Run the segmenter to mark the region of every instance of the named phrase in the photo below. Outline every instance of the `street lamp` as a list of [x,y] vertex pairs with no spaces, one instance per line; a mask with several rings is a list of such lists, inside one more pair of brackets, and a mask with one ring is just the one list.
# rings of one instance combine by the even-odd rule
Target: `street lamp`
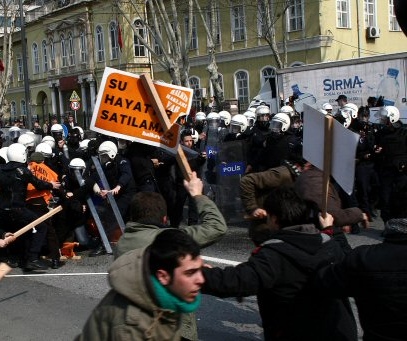
[[27,55],[27,46],[25,34],[25,23],[23,7],[23,0],[19,0],[20,18],[20,32],[21,36],[22,56],[23,75],[24,83],[25,100],[26,106],[27,123],[27,127],[30,131],[32,128],[32,122],[31,111],[30,104],[31,106],[30,92],[28,72]]

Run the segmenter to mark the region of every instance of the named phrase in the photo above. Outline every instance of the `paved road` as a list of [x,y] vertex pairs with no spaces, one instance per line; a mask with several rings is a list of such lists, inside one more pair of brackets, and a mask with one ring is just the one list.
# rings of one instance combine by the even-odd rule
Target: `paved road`
[[[86,319],[94,307],[109,289],[105,273],[114,256],[107,255],[95,258],[88,258],[84,252],[81,260],[69,260],[66,265],[57,270],[50,270],[41,276],[35,277],[6,277],[0,283],[0,305],[1,317],[0,322],[1,340],[16,341],[72,340],[80,331]],[[246,298],[241,304],[234,299],[223,300],[205,295],[202,305],[197,314],[200,339],[215,341],[261,340],[262,330],[255,297]],[[231,227],[226,237],[218,243],[204,250],[203,255],[217,259],[213,265],[224,266],[223,260],[241,262],[246,260],[252,249],[252,245],[248,237],[245,223]],[[358,235],[348,235],[348,239],[353,247],[358,245],[378,243],[381,239],[380,234],[383,226],[377,219],[368,230],[364,230]],[[23,274],[20,269],[14,269],[9,275],[19,275]],[[89,275],[73,275],[76,273],[85,273]]]

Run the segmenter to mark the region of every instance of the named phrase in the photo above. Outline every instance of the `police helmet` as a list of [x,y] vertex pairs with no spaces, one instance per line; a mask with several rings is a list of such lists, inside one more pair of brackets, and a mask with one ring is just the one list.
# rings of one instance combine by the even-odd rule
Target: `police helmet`
[[25,133],[19,137],[17,142],[23,145],[27,148],[28,151],[34,151],[35,147],[35,143],[34,138],[31,134]]
[[230,124],[231,120],[231,114],[227,111],[224,110],[219,112],[220,119],[223,121],[225,126],[228,126]]
[[101,143],[98,149],[98,153],[99,157],[106,155],[112,160],[115,158],[118,152],[118,148],[117,148],[116,144],[111,141],[106,141],[102,143]]
[[243,133],[247,128],[248,124],[247,119],[244,115],[240,114],[236,114],[231,118],[230,125],[230,132],[233,133]]
[[246,117],[248,124],[248,126],[251,127],[253,126],[256,120],[256,116],[255,112],[251,110],[248,110],[242,114]]
[[22,163],[26,163],[27,161],[27,149],[23,144],[19,143],[13,143],[8,147],[7,152],[7,157],[9,161],[19,162]]
[[350,115],[352,119],[356,119],[358,115],[358,109],[357,105],[356,105],[352,103],[346,103],[341,109],[341,111],[345,111],[349,112]]
[[7,164],[9,160],[8,161],[7,153],[8,147],[2,147],[0,150],[0,157],[2,157],[5,161]]
[[54,137],[50,136],[51,135],[48,135],[44,136],[41,142],[44,143],[48,144],[53,150],[55,147],[55,141]]
[[36,146],[35,151],[40,153],[46,158],[51,158],[53,155],[52,149],[50,145],[48,143],[42,142]]
[[202,121],[206,120],[206,115],[205,113],[200,111],[201,112],[197,112],[195,116],[195,120],[198,121]]
[[261,105],[257,107],[255,113],[257,117],[265,115],[270,115],[270,110],[269,106],[265,105]]
[[289,115],[285,113],[277,113],[277,114],[273,116],[270,126],[272,131],[280,133],[281,132],[286,132],[290,127],[291,123]]
[[19,127],[15,126],[9,128],[8,134],[11,140],[15,140],[15,143],[19,137],[22,133],[21,129]]

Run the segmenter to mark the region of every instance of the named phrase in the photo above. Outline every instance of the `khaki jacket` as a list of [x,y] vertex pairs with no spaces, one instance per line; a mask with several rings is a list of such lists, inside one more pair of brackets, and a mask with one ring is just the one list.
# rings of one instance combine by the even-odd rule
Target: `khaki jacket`
[[84,326],[82,334],[77,337],[75,341],[97,341],[148,340],[157,341],[180,340],[180,321],[181,315],[170,310],[160,308],[155,302],[152,296],[146,263],[148,255],[148,248],[130,251],[116,260],[109,269],[109,282],[112,288],[94,310]]

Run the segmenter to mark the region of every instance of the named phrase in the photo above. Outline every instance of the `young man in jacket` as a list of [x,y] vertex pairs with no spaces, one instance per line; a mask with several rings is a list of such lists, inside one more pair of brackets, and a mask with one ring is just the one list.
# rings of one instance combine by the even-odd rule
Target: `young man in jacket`
[[223,297],[239,297],[256,295],[263,324],[265,340],[281,341],[310,340],[357,340],[356,325],[348,301],[329,298],[320,298],[309,286],[317,270],[324,265],[340,261],[343,257],[342,249],[338,243],[309,223],[309,211],[305,203],[292,188],[279,187],[272,190],[264,205],[267,215],[267,223],[256,231],[259,235],[255,238],[259,245],[247,262],[242,263],[235,267],[217,268],[203,268],[205,283],[202,289],[202,293]]
[[[130,206],[130,221],[127,222],[125,231],[117,243],[117,257],[131,250],[144,247],[152,242],[156,236],[167,229],[167,210],[166,203],[161,194],[152,192],[139,192],[134,196]],[[200,225],[182,226],[177,229],[189,235],[202,247],[208,246],[219,240],[227,232],[227,225],[222,215],[216,205],[209,198],[202,194],[203,186],[202,180],[198,178],[195,172],[193,172],[190,181],[184,181],[185,188],[196,204],[199,216],[202,223]],[[184,314],[182,321],[182,330],[181,335],[184,340],[198,340],[196,321],[195,314]]]
[[85,325],[82,333],[76,340],[96,341],[105,340],[153,340],[160,341],[180,339],[181,313],[190,313],[196,310],[201,302],[200,289],[204,281],[202,274],[202,268],[203,262],[200,256],[199,246],[188,234],[176,229],[165,229],[162,233],[158,234],[152,244],[146,248],[131,251],[120,257],[112,264],[109,270],[109,281],[112,288],[109,292],[94,310]]

